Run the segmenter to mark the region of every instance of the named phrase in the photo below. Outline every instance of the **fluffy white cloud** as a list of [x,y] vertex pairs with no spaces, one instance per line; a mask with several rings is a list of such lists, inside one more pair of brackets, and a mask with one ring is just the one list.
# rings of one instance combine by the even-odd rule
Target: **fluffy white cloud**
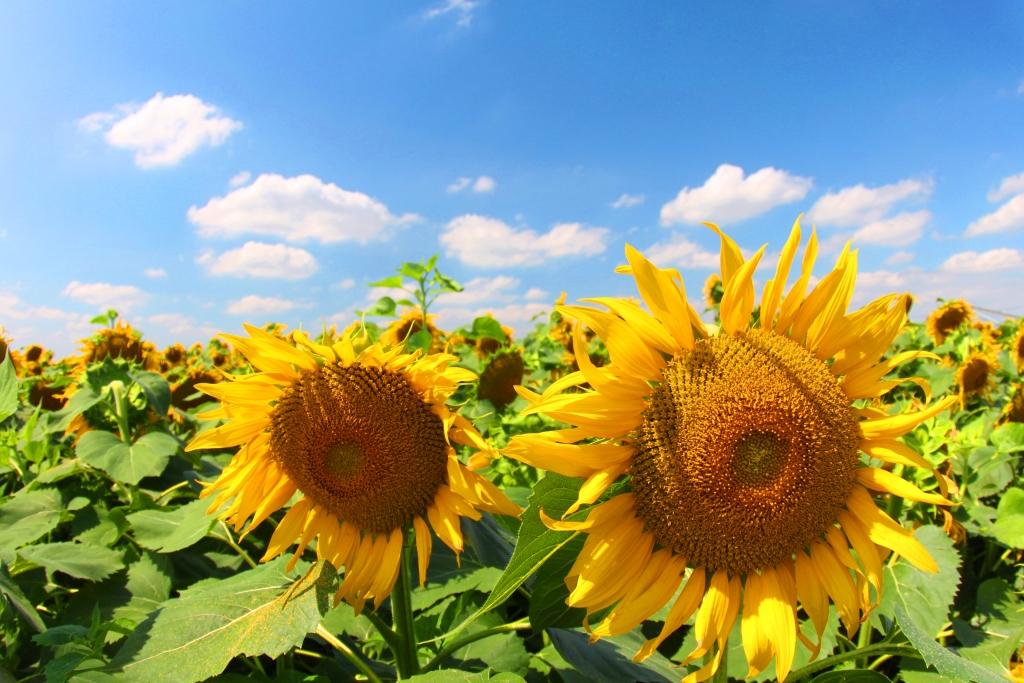
[[224,196],[210,199],[204,207],[191,206],[186,214],[202,237],[233,237],[245,234],[271,235],[292,242],[317,241],[323,243],[351,241],[363,243],[384,237],[391,228],[419,220],[414,214],[394,216],[384,204],[363,193],[346,190],[308,174],[287,178],[277,174],[262,174],[249,185],[236,189]]
[[1024,193],[1024,172],[1004,178],[1001,182],[998,188],[989,192],[987,196],[988,201],[993,202],[997,202],[1017,194]]
[[931,213],[925,209],[918,211],[901,213],[889,218],[882,219],[869,223],[855,232],[852,237],[854,244],[883,245],[898,247],[907,246],[916,242],[923,234],[925,228],[931,219]]
[[506,295],[519,286],[520,282],[517,278],[505,275],[492,276],[475,278],[464,283],[462,292],[442,294],[438,299],[438,303],[447,307],[467,306],[481,302],[493,300],[497,297]]
[[153,279],[157,279],[166,277],[167,273],[165,269],[157,267],[153,268],[148,268],[144,269],[144,274],[148,277]]
[[855,227],[878,221],[897,203],[908,200],[925,200],[932,194],[933,184],[930,180],[905,179],[898,182],[871,188],[861,184],[845,188],[837,192],[829,192],[816,201],[808,214],[808,220],[816,224],[840,227]]
[[859,307],[881,295],[893,292],[911,292],[916,300],[911,314],[914,320],[923,320],[937,305],[937,299],[966,299],[976,306],[996,310],[1002,310],[1015,315],[1020,315],[1020,307],[1011,303],[1018,301],[1022,283],[1018,269],[997,270],[988,272],[985,277],[979,277],[977,272],[948,270],[942,267],[930,271],[915,267],[900,271],[866,271],[858,274],[852,307]]
[[654,263],[663,268],[670,267],[718,270],[720,264],[720,258],[718,253],[708,251],[696,243],[688,240],[679,235],[674,235],[670,240],[654,244],[644,250],[644,254]]
[[338,282],[336,286],[341,289],[349,289],[353,288],[356,284],[355,279],[351,278],[345,278]]
[[673,200],[663,205],[660,216],[662,225],[667,226],[679,223],[698,224],[705,221],[728,223],[736,223],[762,214],[777,206],[797,201],[805,197],[812,187],[813,181],[810,177],[800,177],[772,167],[765,167],[746,177],[741,167],[723,163],[702,186],[694,188],[684,187]]
[[633,195],[626,193],[622,193],[615,201],[610,204],[610,207],[616,209],[633,207],[642,204],[645,200],[645,195]]
[[965,236],[973,236],[1006,232],[1024,228],[1024,192],[1013,197],[993,212],[985,215],[971,223],[965,231]]
[[252,174],[248,171],[241,171],[230,178],[228,183],[231,188],[236,188],[246,184],[251,180]]
[[127,313],[145,304],[149,295],[135,286],[127,285],[116,285],[102,282],[92,283],[82,283],[76,280],[69,283],[62,291],[62,295],[91,305],[100,308],[113,308],[122,313]]
[[487,306],[444,308],[437,311],[437,324],[443,329],[451,329],[471,323],[475,318],[486,315],[491,315],[501,323],[522,330],[531,320],[552,310],[552,305],[548,303],[536,302],[498,304]]
[[145,321],[159,329],[154,332],[163,332],[167,334],[154,334],[155,338],[166,339],[168,343],[180,342],[187,345],[194,342],[206,342],[220,332],[216,327],[204,324],[198,324],[194,318],[178,313],[162,313],[147,316]]
[[493,192],[496,187],[496,182],[491,176],[480,176],[475,179],[463,176],[458,178],[453,182],[447,186],[446,191],[451,194],[462,192],[463,190],[470,189],[476,193],[488,193]]
[[289,279],[294,280],[308,278],[318,270],[318,263],[311,253],[303,249],[280,244],[272,244],[250,241],[240,247],[217,255],[209,251],[203,253],[197,260],[212,275],[227,276]]
[[547,291],[537,287],[532,287],[524,294],[524,298],[530,301],[546,300],[550,298],[550,293]]
[[904,251],[896,251],[889,255],[884,262],[888,265],[900,265],[908,263],[914,260],[915,256],[914,252]]
[[453,14],[456,18],[456,25],[463,28],[467,28],[472,24],[473,14],[479,4],[479,0],[443,0],[445,1],[425,11],[424,16],[427,19],[434,19],[449,14]]
[[500,220],[480,215],[469,214],[455,218],[446,225],[439,238],[448,256],[453,256],[463,263],[473,266],[486,267],[536,266],[549,260],[571,256],[584,256],[597,254],[605,251],[609,230],[598,227],[586,227],[579,223],[558,223],[547,232],[541,233],[528,229],[517,230]]
[[1024,266],[1024,255],[1020,250],[1008,248],[996,248],[984,252],[966,251],[953,254],[942,265],[942,269],[946,271],[970,273],[988,272],[1013,268],[1018,269]]
[[218,108],[205,102],[192,94],[166,96],[159,92],[142,105],[130,104],[118,105],[114,111],[89,114],[78,121],[79,127],[88,132],[97,132],[106,129],[104,138],[111,146],[135,151],[135,164],[143,169],[174,165],[203,146],[220,146],[233,133],[242,128],[242,123],[221,115]]
[[298,306],[296,302],[286,299],[275,297],[265,297],[254,295],[249,295],[237,300],[230,302],[227,308],[227,312],[232,315],[271,315],[286,312],[292,310]]

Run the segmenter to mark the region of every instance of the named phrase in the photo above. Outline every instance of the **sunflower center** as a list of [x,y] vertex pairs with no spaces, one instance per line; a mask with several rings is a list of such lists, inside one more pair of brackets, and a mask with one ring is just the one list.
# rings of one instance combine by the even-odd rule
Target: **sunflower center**
[[439,487],[445,482],[448,451],[444,425],[401,374],[378,368],[329,364],[304,374],[282,395],[271,415],[270,451],[301,490],[314,503],[364,531],[386,533],[403,526],[415,516],[425,514]]
[[718,336],[698,341],[694,350],[670,360],[652,396],[637,434],[637,450],[630,465],[637,512],[660,544],[687,558],[691,564],[740,574],[772,567],[824,534],[844,505],[854,481],[861,433],[848,399],[826,366],[800,344],[775,333],[754,330],[733,336]]

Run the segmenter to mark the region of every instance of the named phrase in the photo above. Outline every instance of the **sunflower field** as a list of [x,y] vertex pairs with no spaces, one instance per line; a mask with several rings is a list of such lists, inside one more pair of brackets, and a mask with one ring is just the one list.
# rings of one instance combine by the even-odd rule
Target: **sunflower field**
[[113,310],[95,318],[96,331],[68,358],[0,336],[0,682],[372,681],[460,682],[777,680],[857,683],[1024,680],[1024,382],[1024,325],[1018,318],[986,323],[967,301],[942,301],[923,324],[908,321],[914,298],[896,293],[853,307],[858,254],[849,247],[816,279],[817,239],[796,225],[772,267],[759,266],[765,249],[748,256],[721,230],[721,266],[701,291],[628,246],[617,276],[636,282],[634,298],[561,298],[527,330],[513,330],[489,315],[455,330],[440,330],[430,310],[440,296],[463,289],[431,260],[405,264],[373,286],[406,289],[408,298],[383,298],[344,327],[301,330],[273,324],[226,331],[205,345],[158,347]]

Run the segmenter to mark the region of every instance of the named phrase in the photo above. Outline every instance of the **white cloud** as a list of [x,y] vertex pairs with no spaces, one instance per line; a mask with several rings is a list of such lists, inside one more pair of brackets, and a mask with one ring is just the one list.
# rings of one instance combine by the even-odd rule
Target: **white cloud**
[[1024,228],[1024,192],[1013,197],[994,211],[972,222],[965,231],[965,236],[973,236],[998,233]]
[[446,308],[437,310],[437,324],[443,329],[452,329],[470,323],[476,318],[490,314],[502,324],[521,329],[535,317],[552,310],[552,303],[528,302],[524,303],[509,303],[489,306]]
[[489,176],[479,176],[473,184],[473,191],[476,193],[488,193],[493,192],[496,187],[496,181]]
[[80,129],[94,133],[106,129],[105,139],[111,146],[135,151],[135,164],[143,169],[174,165],[204,146],[220,146],[233,133],[242,128],[242,123],[221,115],[218,108],[205,102],[192,94],[165,96],[159,92],[142,105],[130,104],[118,105],[114,111],[92,113],[78,120]]
[[645,200],[645,195],[633,195],[626,193],[622,193],[615,201],[610,204],[610,207],[616,209],[633,207],[642,204]]
[[384,237],[391,228],[419,220],[414,214],[394,216],[384,204],[363,193],[346,190],[308,174],[287,178],[277,174],[261,174],[249,185],[236,189],[224,196],[210,199],[204,207],[191,206],[186,214],[202,237],[233,237],[245,234],[271,235],[291,242],[317,241],[323,243],[351,241],[363,243]]
[[671,267],[718,270],[720,264],[720,257],[718,253],[707,251],[699,245],[679,235],[674,235],[670,240],[653,244],[643,252],[651,261],[661,267]]
[[480,267],[498,267],[535,266],[549,260],[571,256],[584,256],[597,254],[605,251],[609,230],[598,227],[586,227],[579,223],[558,223],[547,232],[541,233],[528,229],[518,230],[497,219],[479,215],[469,214],[455,218],[446,225],[439,238],[448,256],[453,256],[465,264]]
[[745,177],[742,167],[722,163],[702,186],[694,188],[684,187],[673,200],[662,206],[660,217],[662,225],[667,226],[679,223],[698,224],[705,221],[725,223],[736,223],[762,214],[777,206],[797,201],[805,197],[810,190],[813,182],[811,178],[797,176],[773,167],[765,167]]
[[230,178],[228,183],[231,188],[236,188],[248,183],[252,176],[251,172],[243,170]]
[[997,202],[1017,194],[1024,193],[1024,172],[1004,178],[1001,182],[998,188],[989,192],[987,196],[988,201],[993,202]]
[[878,220],[868,224],[856,231],[852,237],[854,244],[883,245],[898,247],[907,246],[916,242],[924,233],[925,228],[931,219],[931,213],[925,209],[913,212],[904,212],[891,217]]
[[479,0],[445,0],[444,2],[429,9],[424,14],[425,19],[434,19],[452,13],[456,16],[456,25],[463,28],[468,27],[472,24],[474,10],[479,6]]
[[930,180],[905,179],[894,183],[871,188],[861,184],[845,188],[837,192],[829,192],[816,201],[808,213],[808,220],[816,224],[840,227],[856,227],[881,220],[893,206],[900,202],[908,200],[925,200],[932,194],[933,184]]
[[947,299],[962,298],[969,301],[975,306],[1004,312],[1017,316],[1024,314],[1024,306],[1020,302],[1019,293],[1023,284],[1018,267],[992,271],[981,277],[974,271],[947,270],[941,267],[935,270],[924,270],[915,266],[902,271],[867,271],[858,274],[852,307],[859,307],[881,295],[893,292],[908,292],[913,294],[915,302],[912,312],[913,319],[922,320],[936,307],[938,298]]
[[168,338],[171,342],[179,342],[187,344],[198,341],[205,342],[218,334],[219,330],[211,325],[199,324],[191,317],[178,313],[162,313],[148,316],[146,322],[170,334]]
[[76,280],[69,283],[62,291],[62,295],[91,305],[100,308],[113,308],[124,314],[144,305],[148,298],[148,294],[133,285],[116,285],[101,282],[93,283],[82,283]]
[[884,262],[888,265],[900,265],[908,263],[914,260],[915,254],[909,251],[896,251],[889,255]]
[[318,263],[312,254],[304,249],[287,246],[283,244],[272,244],[250,241],[240,247],[217,255],[209,251],[203,253],[197,260],[211,275],[222,276],[277,278],[295,280],[310,277],[318,270]]
[[230,302],[227,308],[227,313],[234,315],[271,315],[286,312],[292,310],[298,306],[296,302],[286,299],[275,297],[263,297],[255,295],[248,295],[238,300]]
[[537,287],[532,287],[524,294],[524,298],[530,301],[545,300],[550,298],[550,293],[547,291]]
[[496,187],[496,182],[491,176],[480,176],[475,179],[463,176],[458,178],[446,187],[446,192],[453,194],[461,192],[467,189],[471,189],[475,193],[490,193],[494,191]]
[[351,278],[345,278],[338,282],[336,286],[341,289],[350,289],[355,287],[356,283],[355,279]]
[[1018,269],[1024,266],[1024,254],[1019,250],[1008,248],[996,248],[984,252],[966,251],[953,254],[942,265],[942,270],[956,272],[973,273],[988,272],[1013,268]]
[[505,275],[499,275],[474,278],[464,283],[462,292],[441,294],[437,303],[446,307],[453,307],[466,306],[485,301],[489,301],[501,296],[506,295],[519,286],[520,282],[517,278]]
[[153,279],[157,279],[166,277],[167,273],[165,269],[157,267],[153,268],[148,268],[144,269],[145,276]]

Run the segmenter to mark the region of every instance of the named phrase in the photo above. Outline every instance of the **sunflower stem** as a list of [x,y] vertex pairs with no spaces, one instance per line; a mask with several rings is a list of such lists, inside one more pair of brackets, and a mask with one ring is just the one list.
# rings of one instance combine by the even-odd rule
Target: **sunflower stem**
[[910,645],[903,643],[881,642],[866,647],[852,650],[818,660],[807,665],[800,669],[793,672],[787,680],[798,681],[809,678],[819,671],[831,668],[846,661],[857,658],[886,655],[917,658],[921,659],[920,653]]
[[529,619],[524,619],[519,621],[481,630],[451,641],[445,644],[438,652],[436,656],[423,667],[423,671],[430,671],[442,664],[446,658],[458,650],[476,641],[499,634],[532,629]]
[[394,624],[394,631],[397,637],[398,649],[395,653],[396,665],[400,679],[408,678],[419,672],[419,663],[413,613],[411,602],[412,574],[412,536],[408,528],[404,532],[403,546],[399,569],[399,574],[390,597]]
[[380,679],[359,655],[327,629],[325,625],[321,623],[317,627],[315,633],[343,656],[347,660],[372,683],[381,683]]
[[128,422],[126,392],[124,384],[118,380],[110,382],[110,387],[112,395],[114,412],[119,432],[120,438],[125,444],[131,444],[130,434]]

